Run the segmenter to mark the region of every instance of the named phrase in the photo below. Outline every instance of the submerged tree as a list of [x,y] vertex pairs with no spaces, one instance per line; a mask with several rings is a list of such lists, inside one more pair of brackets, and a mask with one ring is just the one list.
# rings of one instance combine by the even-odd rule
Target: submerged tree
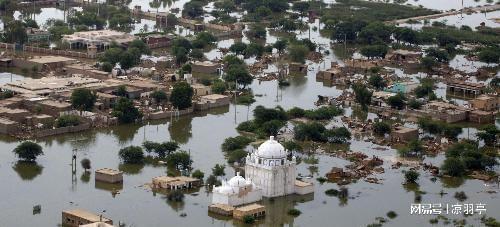
[[81,160],[81,165],[82,167],[85,171],[86,173],[88,169],[91,169],[91,161],[89,159],[85,158]]
[[43,155],[43,151],[41,146],[36,143],[29,141],[24,141],[16,147],[13,151],[20,159],[31,162],[35,161],[38,156]]

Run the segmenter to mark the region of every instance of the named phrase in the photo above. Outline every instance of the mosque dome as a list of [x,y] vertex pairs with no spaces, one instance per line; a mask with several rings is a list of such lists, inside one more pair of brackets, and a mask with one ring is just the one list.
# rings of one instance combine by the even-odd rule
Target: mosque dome
[[214,188],[220,193],[223,194],[232,194],[233,192],[232,186],[231,188],[229,185],[224,184],[224,185]]
[[265,142],[258,147],[257,154],[258,157],[265,158],[273,159],[286,158],[287,154],[284,147],[278,142],[279,141],[274,140],[274,136],[270,136],[270,139]]
[[238,171],[237,174],[237,175],[232,178],[228,181],[228,185],[231,187],[241,187],[245,186],[247,181],[241,176],[240,175]]

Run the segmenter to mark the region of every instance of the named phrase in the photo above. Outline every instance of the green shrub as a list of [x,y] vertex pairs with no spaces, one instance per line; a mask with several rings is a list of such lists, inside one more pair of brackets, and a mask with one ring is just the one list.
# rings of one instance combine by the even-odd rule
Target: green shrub
[[416,183],[416,182],[418,179],[420,175],[419,173],[414,170],[409,170],[411,171],[406,171],[404,175],[406,182],[411,183]]
[[293,208],[288,210],[288,214],[292,216],[296,216],[295,217],[300,215],[301,213],[301,211],[297,209]]
[[75,126],[79,125],[81,123],[79,117],[75,115],[65,115],[60,117],[56,120],[56,122],[55,127],[58,128],[64,127]]
[[242,149],[244,148],[253,141],[253,140],[247,137],[241,136],[235,136],[237,137],[232,137],[226,138],[223,144],[222,145],[222,150],[225,151],[230,151],[238,149]]

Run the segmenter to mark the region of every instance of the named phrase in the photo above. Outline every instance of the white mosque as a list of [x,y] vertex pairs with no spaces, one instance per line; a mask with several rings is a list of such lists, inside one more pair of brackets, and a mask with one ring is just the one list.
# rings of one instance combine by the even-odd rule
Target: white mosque
[[293,194],[298,194],[302,195],[314,192],[313,184],[296,180],[296,159],[294,155],[291,161],[287,159],[288,153],[282,145],[271,136],[269,140],[260,145],[256,151],[247,155],[245,170],[246,180],[238,174],[218,187],[214,187],[213,192],[213,203],[225,204],[235,206],[250,203],[261,200],[262,197],[278,197]]

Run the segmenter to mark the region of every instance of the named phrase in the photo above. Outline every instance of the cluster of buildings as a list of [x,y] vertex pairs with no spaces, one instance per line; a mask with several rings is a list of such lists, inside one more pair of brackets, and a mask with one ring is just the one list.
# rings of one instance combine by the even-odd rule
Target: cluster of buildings
[[[117,120],[110,116],[111,109],[120,97],[115,93],[119,87],[124,86],[126,91],[125,97],[135,100],[136,104],[144,114],[144,119],[160,119],[191,113],[229,105],[230,101],[229,95],[212,94],[211,87],[198,83],[195,77],[190,74],[186,75],[185,79],[194,89],[193,107],[182,111],[175,110],[170,104],[159,109],[152,106],[154,100],[149,97],[151,93],[158,90],[162,90],[169,94],[172,88],[170,80],[157,80],[153,77],[149,79],[133,76],[114,76],[109,73],[101,71],[71,58],[55,56],[41,56],[24,59],[11,59],[14,65],[22,65],[50,71],[48,76],[37,79],[30,78],[6,83],[0,86],[1,91],[16,94],[13,98],[0,100],[0,133],[18,135],[40,129],[51,129],[55,120],[62,115],[75,114],[70,102],[72,91],[78,88],[86,88],[96,92],[98,97],[94,111],[86,113],[94,118],[90,121],[94,123],[95,118],[101,119],[103,124],[115,124]],[[218,73],[219,64],[209,65],[205,63],[200,65],[194,64],[196,70],[212,73]],[[60,76],[54,76],[56,71]]]

